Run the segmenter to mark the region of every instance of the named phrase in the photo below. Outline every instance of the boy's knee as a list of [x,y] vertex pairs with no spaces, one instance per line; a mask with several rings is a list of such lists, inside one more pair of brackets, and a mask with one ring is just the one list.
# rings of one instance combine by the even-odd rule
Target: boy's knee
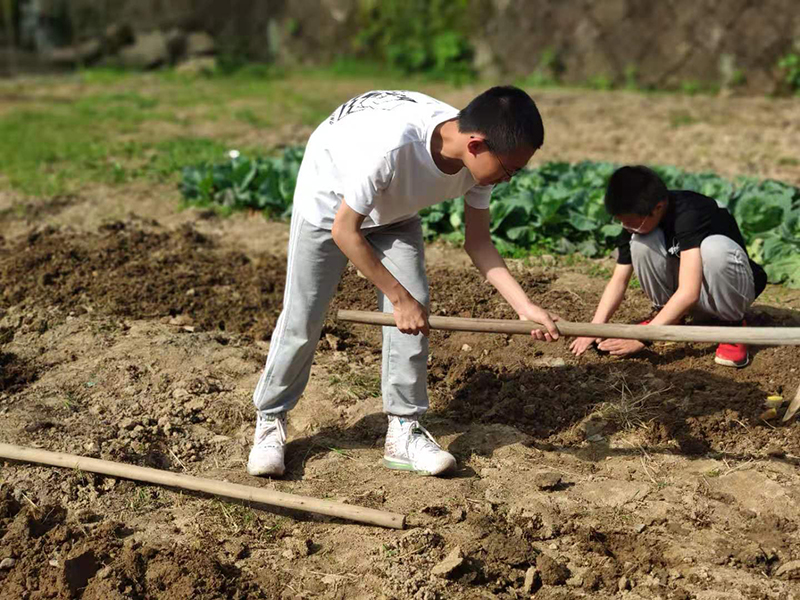
[[702,242],[700,247],[703,266],[705,271],[716,271],[725,269],[728,263],[737,250],[738,246],[734,241],[724,236],[718,235],[705,238]]
[[637,260],[655,256],[663,256],[665,251],[663,240],[663,236],[654,231],[646,235],[638,235],[630,241],[631,257]]

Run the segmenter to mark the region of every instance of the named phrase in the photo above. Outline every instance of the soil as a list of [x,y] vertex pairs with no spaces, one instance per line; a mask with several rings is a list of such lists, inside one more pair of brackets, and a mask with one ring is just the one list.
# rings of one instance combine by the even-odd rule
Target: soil
[[[225,220],[203,211],[176,212],[163,201],[128,204],[134,210],[119,214],[120,199],[143,191],[140,187],[88,190],[80,196],[37,203],[37,212],[3,211],[0,259],[0,441],[130,463],[406,514],[406,530],[387,530],[328,517],[238,502],[77,471],[4,461],[0,478],[0,598],[417,598],[661,598],[665,599],[800,598],[800,423],[763,418],[767,396],[793,397],[800,383],[800,348],[752,348],[753,363],[740,371],[715,365],[713,345],[657,343],[636,358],[620,360],[594,353],[575,358],[564,342],[536,343],[524,336],[434,332],[431,337],[429,430],[458,460],[458,471],[446,478],[422,478],[380,466],[385,425],[380,396],[380,329],[335,321],[336,308],[376,309],[372,286],[351,269],[346,272],[323,332],[307,392],[290,418],[286,476],[278,481],[252,478],[243,470],[255,422],[250,398],[263,365],[282,298],[288,226],[244,214]],[[613,266],[609,260],[574,263],[544,257],[510,265],[532,299],[570,321],[589,321],[605,281],[595,274]],[[457,249],[437,244],[427,250],[434,314],[512,319],[512,312]],[[751,325],[800,327],[800,293],[770,287],[751,309]],[[631,290],[616,320],[632,322],[647,314],[649,306],[640,290]],[[608,138],[586,106],[577,112],[592,140]]]

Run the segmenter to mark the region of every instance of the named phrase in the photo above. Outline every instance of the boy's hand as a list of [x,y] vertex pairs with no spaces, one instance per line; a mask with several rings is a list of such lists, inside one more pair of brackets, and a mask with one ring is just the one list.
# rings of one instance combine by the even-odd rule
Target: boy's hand
[[402,333],[416,335],[421,333],[427,337],[429,334],[429,330],[428,315],[426,309],[410,295],[408,299],[395,305],[393,314],[397,327]]
[[540,341],[556,341],[559,337],[559,333],[557,328],[555,322],[559,320],[559,316],[548,312],[541,308],[535,305],[520,314],[520,319],[525,320],[533,321],[543,325],[547,331],[536,329],[532,330],[531,336]]
[[609,352],[611,355],[620,356],[627,356],[635,354],[645,348],[645,344],[638,340],[620,339],[607,339],[598,344],[598,349]]
[[603,340],[603,338],[587,337],[578,337],[573,340],[570,345],[570,349],[576,356],[580,356],[582,354],[594,343],[600,344]]

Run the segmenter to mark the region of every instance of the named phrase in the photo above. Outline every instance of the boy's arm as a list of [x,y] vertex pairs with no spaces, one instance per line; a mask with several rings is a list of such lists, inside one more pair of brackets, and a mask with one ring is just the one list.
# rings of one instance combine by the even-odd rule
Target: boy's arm
[[331,232],[334,241],[358,270],[383,292],[393,305],[394,311],[393,315],[398,328],[402,333],[416,334],[421,333],[428,336],[429,330],[427,310],[413,297],[381,263],[374,251],[361,232],[361,226],[365,217],[351,208],[343,201],[335,217]]
[[[606,286],[599,302],[591,323],[607,323],[616,311],[624,298],[626,290],[633,272],[633,266],[629,264],[617,264],[611,278]],[[578,337],[571,342],[570,349],[577,357],[587,350],[593,342],[601,343],[602,338],[588,337]]]
[[465,203],[465,249],[474,264],[485,278],[494,286],[523,320],[530,320],[544,325],[548,332],[533,329],[532,334],[536,339],[551,341],[557,339],[559,334],[554,322],[558,317],[549,313],[532,302],[508,270],[507,266],[492,242],[490,234],[490,211],[486,209],[477,209]]
[[[678,322],[681,317],[699,300],[702,281],[702,260],[699,248],[694,248],[681,252],[678,288],[660,312],[650,321],[650,325],[666,325]],[[634,354],[644,348],[644,344],[637,340],[609,339],[602,342],[598,345],[599,349],[608,351],[613,355],[624,356]]]

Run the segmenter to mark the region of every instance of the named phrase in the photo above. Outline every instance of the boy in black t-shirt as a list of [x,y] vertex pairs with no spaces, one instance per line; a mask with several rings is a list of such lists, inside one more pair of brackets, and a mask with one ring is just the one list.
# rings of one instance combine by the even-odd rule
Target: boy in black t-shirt
[[[664,325],[679,323],[688,312],[738,326],[744,326],[744,313],[766,286],[766,275],[763,268],[748,258],[743,237],[735,220],[727,210],[711,198],[691,191],[669,191],[655,172],[643,166],[621,167],[610,178],[605,197],[606,208],[626,229],[620,239],[617,265],[596,309],[592,323],[606,323],[621,304],[631,275],[635,272],[645,293],[654,305],[657,315],[641,324]],[[643,349],[646,344],[637,340],[580,337],[571,342],[570,348],[575,355],[580,355],[595,342],[602,351],[619,356],[631,355]],[[745,367],[750,361],[745,344],[719,344],[714,361],[724,366]]]

